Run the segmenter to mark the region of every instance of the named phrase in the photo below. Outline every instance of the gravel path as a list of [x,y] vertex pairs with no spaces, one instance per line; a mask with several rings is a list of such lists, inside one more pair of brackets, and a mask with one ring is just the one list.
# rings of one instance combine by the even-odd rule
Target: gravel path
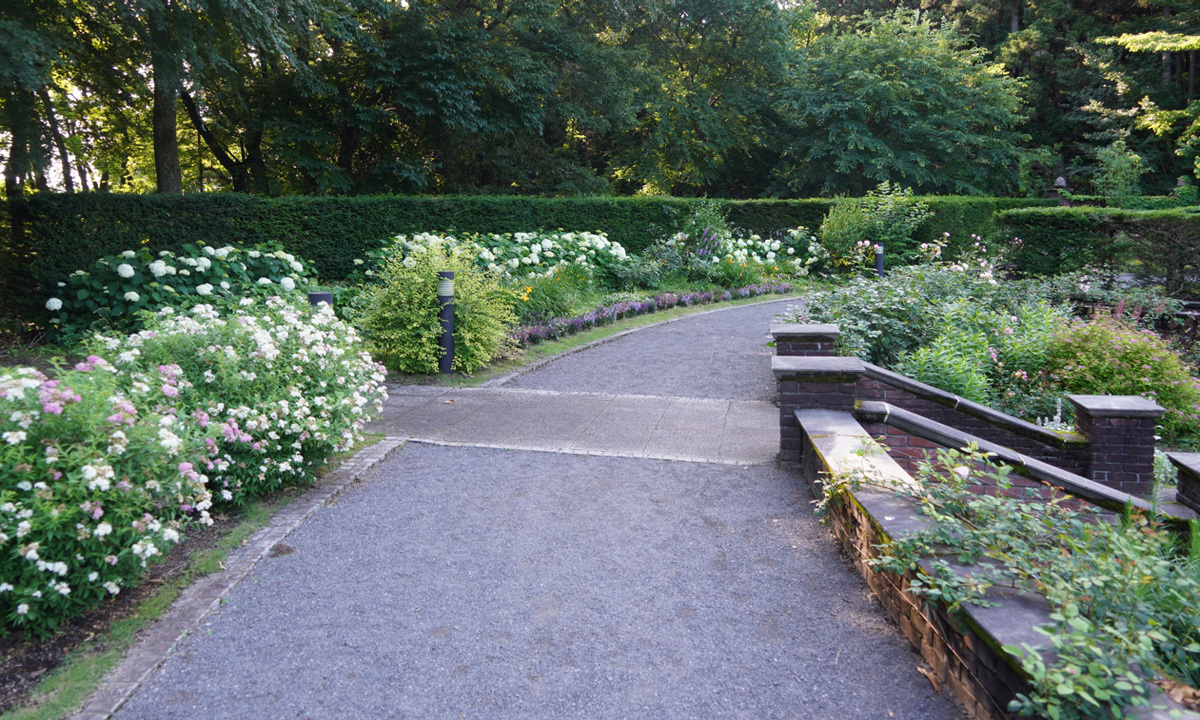
[[655,718],[961,718],[961,710],[914,671],[920,660],[888,622],[812,516],[806,493],[788,473],[769,467],[742,468],[694,463],[409,444],[301,526],[233,592],[221,611],[179,646],[163,668],[119,713],[118,718]]
[[793,299],[731,308],[686,318],[637,332],[581,353],[574,354],[510,381],[505,386],[569,392],[589,392],[707,398],[772,400],[777,392],[770,368],[771,349],[767,346],[769,326],[775,316],[799,300]]
[[868,718],[962,719],[962,709],[915,671],[922,661],[889,621],[813,516],[807,489],[794,476],[768,463],[775,437],[766,328],[786,301],[701,315],[629,335],[516,377],[507,389],[412,389],[389,400],[388,415],[373,427],[390,435],[463,444],[447,446],[409,442],[297,526],[258,542],[259,552],[283,538],[174,651],[148,679],[109,689],[119,697],[138,689],[115,716],[123,720],[415,718],[546,719]]

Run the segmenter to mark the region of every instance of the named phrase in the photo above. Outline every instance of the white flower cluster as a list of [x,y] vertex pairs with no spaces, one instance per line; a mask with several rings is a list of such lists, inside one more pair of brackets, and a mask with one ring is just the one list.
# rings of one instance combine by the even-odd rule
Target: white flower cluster
[[[292,305],[277,297],[241,304],[233,317],[223,317],[211,305],[197,305],[188,313],[160,314],[152,328],[116,341],[113,350],[138,351],[129,375],[134,393],[187,394],[193,404],[193,420],[208,429],[212,443],[207,474],[209,483],[227,501],[310,479],[315,468],[331,454],[348,448],[360,440],[363,426],[380,411],[386,394],[382,384],[386,372],[363,350],[355,329],[339,320],[327,304],[315,309]],[[180,365],[160,365],[178,345],[178,336],[187,336],[195,357],[170,358]],[[171,368],[171,383],[155,391],[148,368]],[[169,452],[176,452],[174,429],[160,428],[162,446]]]
[[764,238],[757,234],[742,236],[730,234],[720,234],[693,242],[687,233],[678,233],[662,242],[667,246],[679,248],[711,263],[731,262],[743,265],[776,265],[795,275],[807,275],[822,254],[820,243],[805,227],[790,229],[781,239]]
[[284,251],[242,250],[232,246],[217,248],[205,245],[189,253],[164,250],[153,256],[147,251],[125,251],[117,256],[99,259],[91,270],[76,270],[61,287],[65,288],[65,296],[47,299],[46,308],[53,313],[63,313],[54,322],[83,329],[90,327],[96,314],[106,310],[112,326],[131,329],[137,325],[131,322],[135,311],[179,303],[179,296],[209,297],[215,295],[253,294],[256,288],[262,288],[269,294],[294,291],[305,284],[305,266],[293,255]]
[[403,257],[407,266],[413,255],[424,253],[435,247],[449,247],[454,254],[469,253],[479,266],[508,279],[551,274],[558,268],[575,263],[588,268],[628,263],[631,258],[621,244],[610,240],[602,233],[557,231],[507,234],[472,234],[459,237],[420,232],[410,238],[403,235],[395,236],[391,250]]

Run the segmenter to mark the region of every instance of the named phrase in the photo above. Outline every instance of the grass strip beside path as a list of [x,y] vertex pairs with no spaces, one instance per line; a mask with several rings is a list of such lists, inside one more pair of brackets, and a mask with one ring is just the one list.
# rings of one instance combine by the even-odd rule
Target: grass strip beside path
[[[87,699],[99,686],[107,674],[119,665],[137,641],[139,634],[163,616],[183,590],[202,577],[224,570],[224,562],[230,553],[245,545],[256,532],[268,525],[273,515],[287,507],[307,486],[285,489],[245,506],[237,512],[237,522],[194,550],[182,569],[134,607],[127,617],[112,621],[108,629],[72,649],[59,666],[49,671],[33,689],[25,701],[0,715],[0,720],[56,720],[68,717],[79,710]],[[383,440],[383,434],[372,433],[352,449],[333,458],[317,475],[322,475],[335,469],[345,460]]]

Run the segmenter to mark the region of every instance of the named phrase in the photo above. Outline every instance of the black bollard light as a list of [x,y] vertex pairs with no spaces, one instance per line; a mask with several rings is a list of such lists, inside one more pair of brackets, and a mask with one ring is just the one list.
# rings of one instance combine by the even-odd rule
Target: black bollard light
[[332,292],[311,292],[307,294],[311,306],[315,307],[324,302],[328,304],[332,307],[333,303],[333,296]]
[[884,245],[881,241],[874,246],[875,258],[875,266],[878,277],[882,278],[884,275]]
[[439,310],[439,321],[442,332],[439,341],[439,346],[443,352],[439,359],[438,368],[440,373],[447,374],[452,372],[454,349],[453,331],[454,327],[454,306],[453,301],[454,271],[438,271],[438,279],[437,298]]

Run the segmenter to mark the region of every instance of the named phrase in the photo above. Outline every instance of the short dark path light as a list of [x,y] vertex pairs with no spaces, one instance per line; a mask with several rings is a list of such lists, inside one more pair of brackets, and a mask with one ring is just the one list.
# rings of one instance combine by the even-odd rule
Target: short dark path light
[[329,304],[331,308],[333,304],[333,296],[332,292],[311,292],[307,294],[311,306],[316,307],[323,302]]
[[454,271],[438,271],[438,279],[437,298],[439,309],[439,321],[442,331],[439,341],[439,346],[443,351],[438,363],[439,373],[448,374],[452,372],[454,349],[453,331],[454,327],[454,306],[453,302],[454,282]]
[[881,241],[874,246],[875,258],[875,265],[877,276],[881,278],[884,277],[884,245]]

